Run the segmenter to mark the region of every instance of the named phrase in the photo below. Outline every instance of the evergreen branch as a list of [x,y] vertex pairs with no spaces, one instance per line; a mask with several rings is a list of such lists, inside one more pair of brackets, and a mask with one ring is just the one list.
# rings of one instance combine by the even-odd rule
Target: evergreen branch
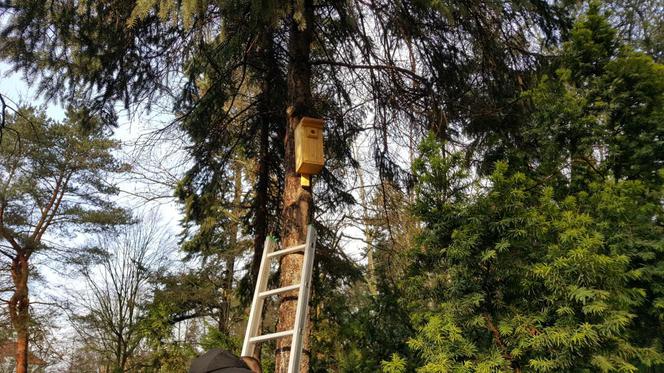
[[346,62],[327,60],[314,60],[310,62],[313,65],[321,65],[336,66],[345,67],[351,69],[363,69],[376,70],[395,71],[408,76],[412,79],[422,82],[428,86],[430,85],[428,79],[416,73],[411,70],[394,65],[384,65],[362,64],[355,64]]

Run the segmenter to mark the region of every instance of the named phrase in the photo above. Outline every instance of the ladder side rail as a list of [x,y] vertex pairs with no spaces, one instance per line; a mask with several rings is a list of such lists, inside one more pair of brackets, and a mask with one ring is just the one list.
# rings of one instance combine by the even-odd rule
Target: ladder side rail
[[276,242],[269,236],[266,238],[257,280],[251,306],[250,313],[245,334],[241,356],[253,356],[255,348],[255,343],[250,340],[258,334],[262,318],[262,314],[264,301],[264,297],[260,297],[260,293],[266,291],[271,261],[266,258],[274,249]]
[[299,373],[300,361],[302,350],[304,329],[305,329],[308,308],[315,248],[317,235],[313,225],[309,225],[307,233],[306,244],[301,272],[301,286],[299,292],[295,321],[293,329],[293,337],[291,343],[289,362],[288,373]]

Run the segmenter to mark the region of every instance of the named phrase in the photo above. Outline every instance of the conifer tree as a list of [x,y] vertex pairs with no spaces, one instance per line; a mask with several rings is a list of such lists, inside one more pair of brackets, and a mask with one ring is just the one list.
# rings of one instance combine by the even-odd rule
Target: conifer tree
[[[419,371],[572,371],[579,369],[602,371],[635,371],[664,362],[658,338],[644,337],[641,326],[659,306],[647,282],[657,280],[651,276],[645,282],[643,273],[652,273],[652,265],[661,262],[662,252],[654,247],[661,245],[662,229],[652,218],[661,215],[659,203],[661,190],[655,194],[641,181],[615,181],[593,182],[583,191],[557,199],[553,188],[519,172],[510,172],[506,164],[498,163],[487,187],[473,186],[477,191],[470,197],[459,156],[441,157],[440,147],[431,141],[424,145],[423,156],[415,166],[423,182],[415,209],[426,225],[418,247],[412,273],[404,285],[416,307],[411,319],[418,332],[407,342],[418,358]],[[396,358],[384,364],[384,370],[405,369],[402,359]],[[636,237],[617,231],[614,227],[636,232],[642,244],[631,248]],[[651,263],[643,262],[640,255],[658,258]]]
[[43,112],[30,108],[24,108],[11,116],[0,144],[0,254],[9,261],[13,284],[10,300],[6,301],[12,326],[16,334],[16,368],[18,373],[28,372],[28,353],[30,314],[30,302],[29,285],[35,270],[33,263],[35,257],[49,252],[64,262],[73,252],[69,244],[57,245],[58,239],[73,235],[77,231],[93,231],[128,222],[128,214],[107,198],[118,193],[117,189],[107,178],[128,168],[116,160],[112,153],[120,146],[116,141],[110,140],[100,128],[99,119],[70,109],[64,122],[59,123],[46,118]]
[[[487,180],[470,177],[462,171],[468,166],[461,154],[449,154],[432,138],[424,142],[413,170],[418,177],[417,200],[413,208],[426,226],[413,253],[412,275],[403,284],[413,309],[411,321],[418,331],[408,344],[415,354],[406,360],[423,372],[446,371],[638,371],[663,365],[661,326],[661,296],[659,286],[662,260],[661,179],[660,138],[661,67],[648,58],[621,46],[598,5],[593,3],[571,32],[554,75],[542,77],[539,85],[524,95],[533,105],[533,112],[521,131],[524,148],[506,148],[509,163],[497,162]],[[384,371],[405,371],[408,366],[402,357],[396,356],[383,364]]]

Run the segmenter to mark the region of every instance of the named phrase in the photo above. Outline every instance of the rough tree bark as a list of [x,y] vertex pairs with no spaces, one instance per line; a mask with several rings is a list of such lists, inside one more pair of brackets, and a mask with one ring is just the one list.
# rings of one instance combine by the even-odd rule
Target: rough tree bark
[[16,290],[9,301],[9,312],[12,325],[16,333],[16,350],[15,354],[16,368],[16,373],[28,373],[28,335],[29,313],[28,280],[29,272],[28,255],[22,251],[16,255],[12,262],[11,269],[11,276]]
[[[305,0],[295,11],[301,13],[301,18],[297,21],[293,15],[291,19],[289,41],[289,58],[287,82],[288,95],[287,128],[284,140],[285,152],[284,158],[285,168],[282,220],[282,246],[287,247],[302,243],[306,240],[306,229],[309,219],[312,196],[310,190],[301,187],[300,178],[295,171],[295,156],[294,131],[302,116],[313,114],[312,104],[310,51],[312,38],[314,13],[312,0]],[[298,283],[304,255],[298,253],[284,256],[280,262],[280,286],[286,286]],[[293,291],[280,296],[277,330],[281,331],[293,328],[297,299],[297,292]],[[278,339],[275,360],[275,373],[286,373],[290,354],[291,338]],[[309,367],[308,333],[305,333],[304,350],[300,364],[300,372],[307,372]]]

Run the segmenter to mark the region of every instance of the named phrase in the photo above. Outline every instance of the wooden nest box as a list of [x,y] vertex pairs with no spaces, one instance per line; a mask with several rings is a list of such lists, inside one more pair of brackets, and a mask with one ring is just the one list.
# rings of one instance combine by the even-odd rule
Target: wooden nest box
[[315,118],[303,117],[299,123],[295,130],[295,146],[296,172],[301,174],[301,182],[302,186],[310,186],[309,176],[317,174],[322,170],[324,163],[323,130],[324,126],[324,120]]

